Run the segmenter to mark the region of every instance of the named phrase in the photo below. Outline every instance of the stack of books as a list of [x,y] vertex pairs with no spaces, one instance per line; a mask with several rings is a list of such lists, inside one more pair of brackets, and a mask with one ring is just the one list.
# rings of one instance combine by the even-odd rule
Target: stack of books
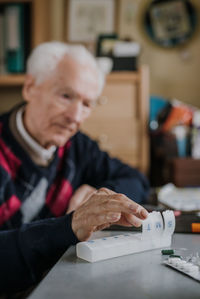
[[0,5],[0,74],[13,73],[23,73],[25,70],[25,62],[28,54],[30,50],[30,13],[30,3],[5,3]]

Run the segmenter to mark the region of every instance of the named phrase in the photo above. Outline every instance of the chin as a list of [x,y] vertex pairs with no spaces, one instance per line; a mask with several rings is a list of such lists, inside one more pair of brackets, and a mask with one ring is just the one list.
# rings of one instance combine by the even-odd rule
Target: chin
[[72,133],[71,135],[65,136],[58,136],[54,139],[52,143],[56,146],[59,147],[60,147],[64,146],[67,142],[73,135]]

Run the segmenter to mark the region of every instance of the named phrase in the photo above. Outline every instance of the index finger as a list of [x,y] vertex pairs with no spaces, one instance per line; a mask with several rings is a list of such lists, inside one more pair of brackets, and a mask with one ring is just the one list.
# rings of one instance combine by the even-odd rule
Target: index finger
[[[111,198],[110,204],[115,205],[118,203],[122,209],[122,212],[128,213],[130,209],[131,213],[132,214],[133,214],[137,217],[141,219],[145,219],[148,217],[148,213],[146,209],[123,194],[118,194],[116,193],[112,195],[113,196],[111,197],[116,199],[116,204]],[[125,210],[123,208],[124,206]],[[109,205],[109,202],[108,203]]]
[[147,217],[148,213],[144,208],[135,202],[130,199],[126,196],[122,194],[111,191],[111,194],[110,192],[106,194],[103,192],[97,192],[95,196],[95,197],[87,202],[88,208],[88,213],[90,209],[93,213],[102,213],[110,211],[115,212],[123,212],[128,214],[132,214],[141,219],[145,219]]

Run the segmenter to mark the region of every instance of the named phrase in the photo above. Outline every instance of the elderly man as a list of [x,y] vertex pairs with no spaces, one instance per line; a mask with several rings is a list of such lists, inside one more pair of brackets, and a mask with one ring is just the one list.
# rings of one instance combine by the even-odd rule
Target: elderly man
[[100,151],[97,144],[86,136],[78,131],[83,121],[88,118],[103,87],[103,76],[98,68],[92,55],[83,46],[72,46],[57,42],[48,42],[40,45],[34,49],[27,62],[27,73],[23,89],[23,97],[26,103],[16,107],[10,112],[0,117],[1,138],[0,143],[0,177],[1,181],[0,188],[0,224],[2,229],[18,228],[21,224],[44,218],[61,216],[74,210],[81,204],[98,188],[105,187],[124,194],[136,202],[141,203],[145,201],[148,191],[148,183],[145,177],[135,169],[123,164],[118,159],[112,159],[104,152]]
[[[97,144],[82,133],[78,132],[81,124],[90,114],[103,87],[103,76],[91,54],[83,46],[72,46],[57,42],[51,42],[39,45],[29,57],[27,65],[27,73],[23,89],[23,97],[26,102],[0,117],[1,138],[0,143],[0,192],[0,227],[7,230],[0,233],[0,251],[1,279],[6,290],[6,286],[22,288],[36,281],[42,272],[52,265],[67,248],[79,241],[87,240],[91,236],[92,232],[109,226],[114,223],[126,226],[141,226],[141,220],[147,218],[147,211],[134,201],[141,203],[145,201],[148,191],[148,182],[142,174],[116,159],[112,159],[104,152],[100,151]],[[17,267],[17,273],[12,271],[13,265]]]

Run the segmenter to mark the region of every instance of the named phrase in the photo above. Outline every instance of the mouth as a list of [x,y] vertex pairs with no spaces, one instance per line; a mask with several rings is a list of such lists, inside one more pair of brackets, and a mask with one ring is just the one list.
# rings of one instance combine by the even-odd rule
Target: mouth
[[63,130],[66,130],[72,132],[73,132],[77,129],[75,127],[71,127],[66,125],[61,124],[57,124],[55,125]]

